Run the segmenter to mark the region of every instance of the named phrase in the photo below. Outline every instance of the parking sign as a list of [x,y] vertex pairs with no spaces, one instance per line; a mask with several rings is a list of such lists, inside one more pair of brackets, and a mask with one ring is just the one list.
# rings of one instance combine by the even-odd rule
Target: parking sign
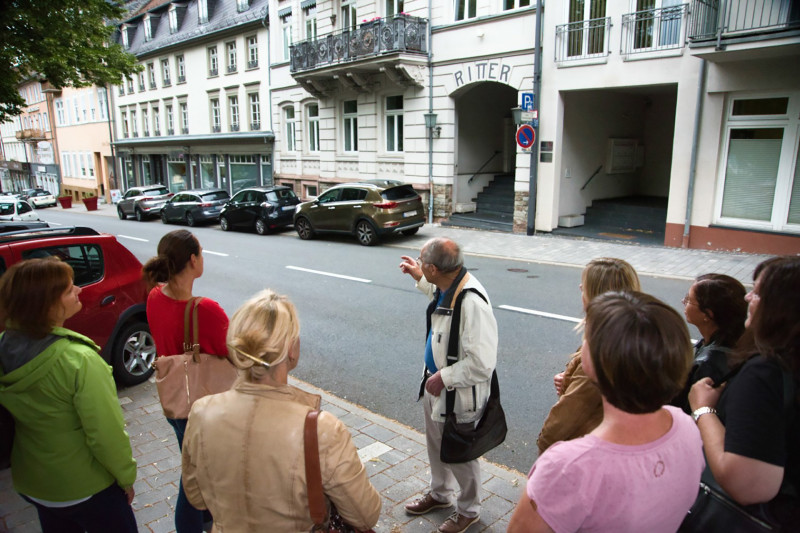
[[532,111],[533,107],[534,93],[530,92],[522,92],[521,109],[524,111]]

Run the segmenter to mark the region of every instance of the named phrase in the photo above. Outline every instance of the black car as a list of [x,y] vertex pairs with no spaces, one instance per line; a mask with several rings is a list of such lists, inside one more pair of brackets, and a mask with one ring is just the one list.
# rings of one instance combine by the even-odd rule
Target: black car
[[181,222],[194,227],[198,222],[218,221],[223,207],[230,198],[229,194],[223,189],[199,189],[179,192],[169,199],[164,205],[160,214],[162,223]]
[[292,224],[295,208],[300,202],[291,188],[283,186],[276,186],[272,187],[255,187],[242,190],[235,194],[225,206],[220,215],[220,228],[226,232],[235,227],[248,228],[255,228],[256,232],[263,235],[276,228]]

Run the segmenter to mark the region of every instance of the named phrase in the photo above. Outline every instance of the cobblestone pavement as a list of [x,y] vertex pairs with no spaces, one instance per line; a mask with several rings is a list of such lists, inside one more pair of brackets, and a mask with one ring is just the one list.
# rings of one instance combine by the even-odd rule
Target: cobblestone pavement
[[[347,425],[373,484],[382,496],[383,506],[376,532],[411,533],[435,531],[446,518],[453,509],[441,509],[424,516],[407,516],[402,504],[427,488],[429,480],[429,467],[423,435],[415,430],[371,412],[301,381],[290,378],[293,385],[323,396],[322,408],[334,414]],[[163,416],[154,383],[150,381],[141,385],[118,391],[138,468],[138,478],[135,486],[136,494],[133,505],[140,533],[166,533],[174,531],[173,516],[180,470],[180,455],[174,433]],[[481,460],[483,491],[483,505],[480,522],[469,531],[505,532],[509,518],[524,486],[525,476],[521,473]],[[41,532],[35,510],[12,489],[10,470],[0,471],[0,532],[19,533]]]

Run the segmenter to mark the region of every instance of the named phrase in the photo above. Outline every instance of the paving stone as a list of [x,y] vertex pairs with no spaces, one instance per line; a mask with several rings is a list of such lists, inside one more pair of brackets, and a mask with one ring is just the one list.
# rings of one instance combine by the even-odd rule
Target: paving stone
[[385,443],[396,449],[404,452],[409,455],[413,455],[424,449],[425,451],[425,446],[402,435],[399,435]]
[[371,424],[360,429],[360,431],[380,442],[385,442],[395,437],[397,434],[396,432],[377,424]]
[[400,481],[381,492],[383,495],[396,502],[403,502],[409,499],[416,494],[421,493],[429,485],[415,478],[408,478],[408,479]]
[[494,477],[481,485],[487,493],[495,494],[514,504],[518,501],[524,489],[525,483],[524,479],[515,483],[510,483],[506,480]]
[[357,449],[361,449],[366,447],[376,442],[375,439],[367,435],[361,433],[357,433],[357,434],[353,436],[352,440]]
[[145,507],[134,512],[136,518],[137,524],[145,524],[166,517],[172,518],[173,510],[166,502],[162,501]]
[[427,467],[427,463],[424,463],[415,458],[409,457],[409,458],[385,470],[383,473],[397,480],[403,480],[415,475],[420,472],[425,471]]

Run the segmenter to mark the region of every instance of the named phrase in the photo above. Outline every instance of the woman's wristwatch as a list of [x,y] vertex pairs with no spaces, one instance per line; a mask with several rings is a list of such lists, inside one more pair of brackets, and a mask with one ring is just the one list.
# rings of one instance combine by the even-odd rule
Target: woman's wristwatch
[[716,414],[717,412],[715,408],[705,406],[697,409],[693,411],[691,415],[696,423],[700,417],[705,414]]

